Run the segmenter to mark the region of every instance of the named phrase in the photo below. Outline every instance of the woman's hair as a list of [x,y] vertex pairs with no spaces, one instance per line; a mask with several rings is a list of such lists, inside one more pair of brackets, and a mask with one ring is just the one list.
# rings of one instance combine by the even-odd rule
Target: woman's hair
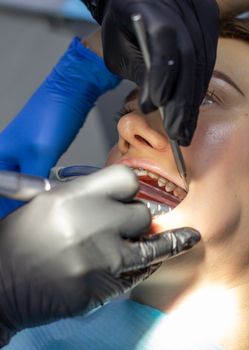
[[236,18],[232,19],[229,19],[222,21],[221,26],[221,31],[220,36],[225,38],[229,38],[238,39],[249,42],[249,18],[241,19]]

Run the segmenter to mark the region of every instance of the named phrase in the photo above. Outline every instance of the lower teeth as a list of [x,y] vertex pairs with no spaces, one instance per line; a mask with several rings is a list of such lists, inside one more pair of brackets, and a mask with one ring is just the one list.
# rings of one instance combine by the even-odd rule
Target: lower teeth
[[156,216],[163,215],[171,211],[173,209],[165,204],[164,204],[149,200],[139,198],[139,200],[143,202],[147,207],[150,211],[152,216]]

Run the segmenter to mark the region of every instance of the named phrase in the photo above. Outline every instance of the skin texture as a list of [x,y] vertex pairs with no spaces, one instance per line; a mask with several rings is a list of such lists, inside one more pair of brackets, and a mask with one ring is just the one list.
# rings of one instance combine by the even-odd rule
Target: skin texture
[[85,46],[97,54],[98,56],[103,57],[103,50],[101,38],[101,31],[99,28],[98,30],[92,33],[87,37],[83,39],[82,40],[83,45]]
[[222,18],[225,18],[229,16],[234,16],[245,11],[249,11],[249,5],[248,0],[217,0],[220,10],[220,14]]
[[[158,220],[158,233],[172,228],[190,226],[201,232],[203,242],[190,252],[168,262],[148,280],[133,292],[132,298],[142,303],[151,305],[172,315],[176,315],[178,332],[181,328],[189,334],[194,327],[200,336],[208,337],[208,341],[217,342],[227,350],[245,350],[249,348],[248,330],[249,318],[249,208],[249,187],[248,183],[249,165],[249,150],[248,141],[249,119],[249,45],[242,41],[230,39],[220,39],[215,70],[225,73],[240,88],[240,93],[232,85],[217,77],[212,78],[207,96],[201,107],[197,130],[191,146],[183,149],[189,181],[189,194],[178,207]],[[144,116],[139,110],[137,97],[126,105],[129,111],[118,123],[119,141],[111,152],[107,161],[107,165],[132,158],[154,164],[154,168],[166,172],[172,181],[181,186],[181,180],[177,172],[169,144],[158,111]],[[165,337],[173,333],[172,329]]]

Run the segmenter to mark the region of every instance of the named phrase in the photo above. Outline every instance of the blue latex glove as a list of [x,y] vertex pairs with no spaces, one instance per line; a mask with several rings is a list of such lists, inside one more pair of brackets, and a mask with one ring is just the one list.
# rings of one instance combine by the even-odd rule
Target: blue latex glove
[[[108,71],[102,59],[82,45],[79,38],[75,38],[64,55],[48,77],[41,85],[20,112],[4,130],[0,135],[0,170],[13,170],[23,173],[47,177],[51,168],[55,165],[60,156],[65,152],[78,133],[84,122],[88,113],[94,105],[98,97],[110,89],[114,88],[119,83],[120,79]],[[0,199],[0,217],[4,217],[11,212],[21,204],[20,202],[4,199]]]

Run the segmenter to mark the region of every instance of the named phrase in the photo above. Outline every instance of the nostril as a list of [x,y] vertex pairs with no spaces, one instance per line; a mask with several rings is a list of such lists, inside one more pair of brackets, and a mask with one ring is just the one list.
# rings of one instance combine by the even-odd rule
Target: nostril
[[125,139],[121,138],[119,138],[118,144],[118,148],[121,153],[122,154],[126,154],[124,153],[128,152],[130,145]]
[[135,139],[142,143],[147,145],[153,148],[153,146],[146,140],[142,137],[138,135],[134,135]]

